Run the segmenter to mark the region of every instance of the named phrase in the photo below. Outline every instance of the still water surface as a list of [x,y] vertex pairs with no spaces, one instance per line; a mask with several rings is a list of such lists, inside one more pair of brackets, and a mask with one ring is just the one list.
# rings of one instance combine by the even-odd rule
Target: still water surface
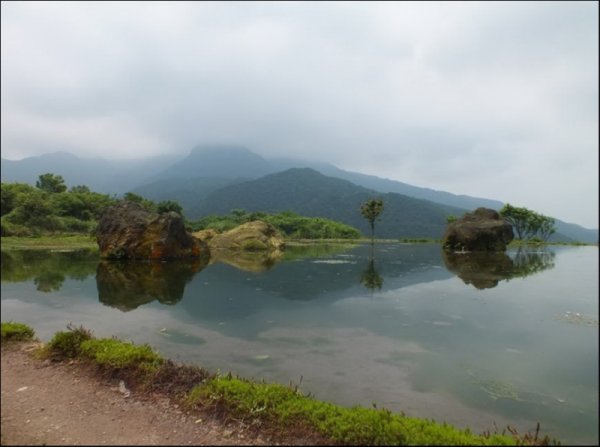
[[248,377],[287,384],[291,382],[320,399],[346,405],[372,405],[481,431],[511,425],[521,431],[533,430],[540,420],[542,432],[567,443],[598,444],[598,247],[554,247],[532,251],[510,251],[500,255],[443,254],[438,245],[387,244],[350,246],[289,247],[283,258],[218,256],[218,261],[208,265],[179,262],[155,263],[121,263],[98,261],[97,254],[82,252],[2,252],[2,321],[22,321],[34,327],[39,338],[46,341],[70,322],[92,329],[97,338],[115,336],[138,343],[149,343],[166,357]]

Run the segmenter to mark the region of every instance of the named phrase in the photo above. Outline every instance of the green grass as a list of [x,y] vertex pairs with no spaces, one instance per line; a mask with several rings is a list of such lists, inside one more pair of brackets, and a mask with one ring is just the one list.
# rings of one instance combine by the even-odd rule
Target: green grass
[[440,424],[430,420],[411,418],[382,409],[358,407],[347,408],[320,401],[304,395],[294,389],[276,384],[257,383],[229,376],[220,376],[192,389],[187,398],[187,405],[211,406],[220,411],[226,412],[230,417],[242,419],[251,418],[260,420],[261,423],[292,427],[301,424],[309,427],[336,442],[348,445],[516,445],[516,440],[512,436],[498,435],[482,436],[473,434],[468,430],[460,430],[447,424]]
[[77,328],[71,325],[67,325],[68,331],[60,331],[55,334],[46,347],[46,351],[48,356],[58,360],[66,358],[70,359],[78,356],[81,352],[81,345],[83,342],[92,338],[91,331],[87,330],[81,326]]
[[2,250],[46,249],[62,249],[66,250],[87,249],[99,249],[95,238],[88,235],[73,235],[67,236],[63,235],[61,236],[18,237],[1,237],[0,240]]
[[80,346],[81,356],[92,359],[97,364],[101,366],[114,369],[135,368],[139,368],[149,370],[154,370],[165,361],[164,359],[147,345],[143,345],[139,346],[132,343],[125,342],[115,339],[91,339],[83,341]]
[[8,321],[10,322],[1,322],[1,341],[21,341],[32,340],[35,334],[34,330],[25,324],[16,322]]

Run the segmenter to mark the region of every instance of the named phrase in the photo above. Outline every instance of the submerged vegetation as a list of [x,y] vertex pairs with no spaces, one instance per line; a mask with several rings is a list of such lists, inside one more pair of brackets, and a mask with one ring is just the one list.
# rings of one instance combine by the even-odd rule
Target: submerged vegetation
[[[255,429],[270,433],[289,436],[295,433],[310,434],[320,437],[326,442],[353,445],[549,445],[552,441],[548,437],[538,438],[538,433],[521,435],[509,428],[509,435],[489,432],[479,435],[474,434],[468,429],[458,429],[448,424],[396,414],[386,409],[356,407],[348,408],[320,401],[299,391],[298,387],[254,382],[230,375],[212,374],[201,368],[187,365],[177,365],[163,358],[148,345],[140,346],[113,338],[96,339],[88,329],[69,325],[66,331],[57,333],[39,352],[39,356],[59,360],[74,359],[97,366],[99,371],[112,377],[127,380],[129,387],[140,392],[148,391],[161,392],[185,405],[189,410],[211,410],[224,420],[234,419],[248,421]],[[29,339],[34,336],[34,330],[21,323],[2,322],[2,341]]]

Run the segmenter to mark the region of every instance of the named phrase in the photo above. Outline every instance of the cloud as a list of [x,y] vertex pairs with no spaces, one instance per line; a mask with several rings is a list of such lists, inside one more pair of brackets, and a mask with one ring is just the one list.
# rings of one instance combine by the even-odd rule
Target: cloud
[[[321,160],[356,170],[446,191],[506,200],[589,226],[598,226],[598,173],[589,167],[598,165],[598,5],[592,2],[252,2],[230,4],[221,2],[64,2],[2,2],[2,157],[19,158],[62,148],[83,156],[136,157],[169,151],[184,154],[200,142],[240,143],[266,156],[284,156]],[[574,209],[572,197],[579,197],[586,206]]]

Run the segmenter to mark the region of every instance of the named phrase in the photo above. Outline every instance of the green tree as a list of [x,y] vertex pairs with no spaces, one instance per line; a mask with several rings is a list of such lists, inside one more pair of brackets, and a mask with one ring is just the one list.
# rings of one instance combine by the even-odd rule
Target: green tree
[[503,219],[512,225],[513,229],[517,234],[517,238],[521,240],[528,240],[537,237],[545,241],[555,232],[554,219],[523,207],[515,207],[507,203],[499,212]]
[[152,212],[156,212],[157,208],[156,204],[152,201],[132,192],[128,192],[124,194],[124,200],[136,203],[146,210]]
[[370,199],[362,204],[360,210],[362,215],[369,223],[371,230],[371,234],[372,244],[374,241],[374,236],[375,222],[383,211],[384,209],[384,204],[382,199]]
[[88,186],[84,185],[77,185],[70,188],[70,192],[77,193],[89,193],[91,192]]
[[2,183],[0,189],[0,196],[1,200],[0,207],[0,212],[2,216],[9,213],[14,209],[15,205],[16,193],[12,187],[11,189],[9,184]]
[[39,179],[36,183],[36,187],[46,192],[51,193],[59,193],[67,191],[67,186],[65,185],[64,180],[62,176],[49,173],[39,175]]
[[157,204],[157,209],[158,213],[167,213],[172,211],[177,213],[181,215],[183,215],[183,208],[178,202],[170,200],[165,200],[167,201],[162,201]]

